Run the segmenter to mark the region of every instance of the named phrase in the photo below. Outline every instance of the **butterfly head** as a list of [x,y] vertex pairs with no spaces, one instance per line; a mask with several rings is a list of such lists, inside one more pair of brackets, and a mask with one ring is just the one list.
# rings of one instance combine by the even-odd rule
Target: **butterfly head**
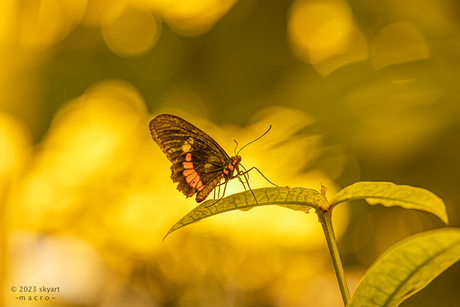
[[234,172],[236,171],[237,175],[239,172],[239,163],[240,163],[242,159],[241,156],[237,155],[233,157],[230,160],[229,164],[225,166],[222,175],[222,177],[226,179],[227,180],[234,178]]
[[238,174],[239,170],[239,165],[242,159],[243,158],[239,155],[237,155],[232,158],[232,162],[230,163],[236,171]]
[[233,157],[234,165],[236,165],[240,163],[242,159],[243,158],[239,155]]

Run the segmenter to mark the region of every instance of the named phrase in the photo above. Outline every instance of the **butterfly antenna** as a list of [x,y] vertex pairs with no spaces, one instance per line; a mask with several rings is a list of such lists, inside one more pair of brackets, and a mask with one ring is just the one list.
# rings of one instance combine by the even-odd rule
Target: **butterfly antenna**
[[254,140],[248,143],[241,148],[236,155],[238,155],[242,150],[243,149],[250,144],[251,144],[258,140],[268,133],[271,129],[272,127],[271,124],[267,131],[260,136]]
[[236,157],[237,155],[236,150],[238,147],[238,143],[234,138],[234,142],[236,143],[236,146],[234,150],[235,154]]

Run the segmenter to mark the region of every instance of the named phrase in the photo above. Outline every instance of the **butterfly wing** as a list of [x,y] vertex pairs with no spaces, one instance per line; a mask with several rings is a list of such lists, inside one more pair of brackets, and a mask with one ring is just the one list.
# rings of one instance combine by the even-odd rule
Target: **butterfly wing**
[[203,201],[220,181],[224,167],[230,163],[230,158],[222,148],[208,135],[198,128],[181,118],[170,114],[162,114],[154,118],[150,123],[150,130],[153,138],[165,154],[171,163],[171,179],[175,182],[179,182],[177,189],[188,197],[190,197],[197,193],[196,199],[197,203]]

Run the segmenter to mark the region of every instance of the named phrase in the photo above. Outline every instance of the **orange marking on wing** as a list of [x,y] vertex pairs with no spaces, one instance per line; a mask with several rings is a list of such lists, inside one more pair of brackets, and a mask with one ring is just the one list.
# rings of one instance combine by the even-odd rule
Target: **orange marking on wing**
[[204,187],[201,180],[200,180],[197,185],[196,187],[198,191],[201,191]]
[[186,177],[187,184],[188,182],[191,186],[191,182],[199,175],[193,170],[192,170],[193,172]]
[[192,157],[191,153],[187,153],[185,158],[187,162],[188,161],[191,161],[191,157]]
[[191,162],[183,162],[183,165],[184,169],[193,169],[193,163]]
[[198,174],[196,177],[195,176],[191,182],[190,181],[190,186],[196,188],[197,184],[202,181],[200,181],[200,177]]
[[194,169],[187,169],[183,171],[183,175],[186,177],[190,175],[191,174],[196,173]]

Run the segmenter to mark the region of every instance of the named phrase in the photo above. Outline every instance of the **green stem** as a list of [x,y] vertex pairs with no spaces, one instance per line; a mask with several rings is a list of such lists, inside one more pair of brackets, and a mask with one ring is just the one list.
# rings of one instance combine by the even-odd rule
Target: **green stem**
[[324,212],[319,212],[318,215],[320,221],[325,235],[328,247],[330,252],[336,275],[339,285],[341,293],[345,306],[347,305],[351,298],[347,283],[345,277],[344,271],[334,234],[331,217],[331,213],[328,211]]

